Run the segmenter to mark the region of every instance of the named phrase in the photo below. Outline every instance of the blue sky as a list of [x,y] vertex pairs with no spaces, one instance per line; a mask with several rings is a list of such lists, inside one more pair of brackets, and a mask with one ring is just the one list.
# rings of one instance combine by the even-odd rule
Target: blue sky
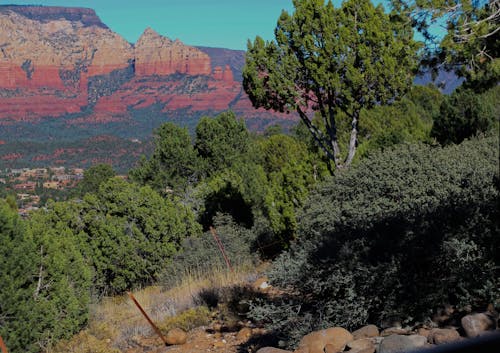
[[147,26],[172,39],[178,38],[186,44],[228,48],[233,49],[246,49],[247,40],[259,35],[267,39],[272,39],[274,27],[282,9],[293,11],[292,0],[139,0],[0,0],[0,4],[28,4],[81,7],[93,8],[104,23],[131,42],[135,42]]

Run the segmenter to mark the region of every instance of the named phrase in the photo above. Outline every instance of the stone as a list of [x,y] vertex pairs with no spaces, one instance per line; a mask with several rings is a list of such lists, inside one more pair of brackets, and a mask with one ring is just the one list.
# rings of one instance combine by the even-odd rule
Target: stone
[[260,348],[256,353],[291,353],[293,352],[289,351],[272,347],[262,347],[264,348]]
[[216,348],[222,348],[226,346],[226,343],[222,341],[217,341],[213,343],[213,347]]
[[396,327],[392,327],[385,329],[379,334],[382,336],[399,335],[408,335],[410,334],[410,330],[406,328]]
[[266,277],[261,277],[259,278],[253,282],[252,287],[256,290],[264,290],[268,288],[269,287],[268,278]]
[[357,340],[363,338],[367,338],[379,336],[379,331],[376,325],[368,325],[363,327],[359,329],[352,332],[352,334],[355,340]]
[[425,347],[427,343],[427,339],[425,337],[417,335],[391,335],[385,338],[381,343],[377,352],[380,353],[397,353],[410,351],[414,349]]
[[371,339],[365,338],[361,338],[363,339],[358,339],[347,343],[347,347],[350,348],[350,351],[354,351],[357,350],[359,351],[367,349],[371,349],[375,350],[375,347]]
[[183,330],[179,328],[174,328],[170,330],[169,330],[166,336],[166,338],[167,344],[172,345],[181,345],[186,343],[187,339],[187,333]]
[[428,338],[429,335],[431,331],[430,329],[423,327],[419,328],[418,328],[416,332],[418,335],[423,336],[427,338]]
[[467,337],[472,338],[470,337],[475,337],[479,336],[487,331],[495,328],[495,322],[487,315],[483,313],[479,313],[475,314],[467,315],[461,319],[461,323]]
[[252,329],[248,327],[244,327],[237,333],[236,338],[236,339],[240,341],[249,339],[251,337],[252,333]]
[[252,331],[252,335],[260,335],[260,336],[268,334],[268,330],[267,330],[263,328],[253,328]]
[[429,343],[438,345],[440,344],[444,344],[452,342],[459,340],[461,338],[457,330],[453,329],[443,329],[438,328],[431,330],[428,336],[427,337]]
[[324,353],[327,345],[329,353],[334,353],[343,351],[347,343],[352,341],[353,337],[351,333],[343,328],[339,327],[334,327],[323,330],[313,332],[303,337],[298,346],[297,352],[304,353]]

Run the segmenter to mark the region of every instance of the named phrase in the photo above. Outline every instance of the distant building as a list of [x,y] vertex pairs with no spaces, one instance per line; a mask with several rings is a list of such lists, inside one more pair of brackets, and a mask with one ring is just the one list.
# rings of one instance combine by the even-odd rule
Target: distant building
[[48,181],[43,183],[43,188],[48,189],[59,189],[59,182],[57,181]]
[[24,183],[16,184],[12,187],[16,190],[35,191],[37,184],[36,182],[26,182]]
[[66,170],[65,167],[51,167],[49,168],[51,172],[57,175],[65,174]]

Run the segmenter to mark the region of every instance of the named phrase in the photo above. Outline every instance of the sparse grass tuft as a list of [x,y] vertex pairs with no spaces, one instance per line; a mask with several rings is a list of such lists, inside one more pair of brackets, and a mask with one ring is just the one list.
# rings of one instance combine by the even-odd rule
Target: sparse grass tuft
[[180,328],[186,331],[192,330],[197,327],[208,325],[210,321],[210,310],[205,306],[198,306],[200,307],[191,308],[184,311],[176,316],[166,318],[163,322],[159,323],[158,326],[165,333],[174,328]]
[[[255,268],[241,267],[231,272],[224,268],[214,268],[210,274],[203,273],[185,272],[179,279],[179,285],[168,290],[160,286],[151,286],[133,293],[136,299],[161,330],[165,332],[175,327],[190,330],[196,327],[206,325],[210,322],[210,310],[204,301],[199,299],[204,292],[225,293],[226,288],[235,288],[255,277]],[[150,336],[155,335],[145,319],[126,294],[102,299],[99,303],[95,304],[91,307],[90,321],[87,328],[69,340],[60,342],[51,350],[46,353],[117,353],[126,349],[134,336]]]

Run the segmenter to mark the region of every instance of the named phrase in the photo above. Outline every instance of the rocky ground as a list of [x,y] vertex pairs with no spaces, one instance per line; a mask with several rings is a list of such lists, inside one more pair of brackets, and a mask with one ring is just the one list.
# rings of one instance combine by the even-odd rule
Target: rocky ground
[[[357,353],[392,353],[408,351],[415,349],[423,349],[462,341],[484,335],[500,335],[499,316],[491,305],[487,310],[481,313],[470,313],[457,319],[457,315],[452,308],[446,308],[428,325],[420,325],[416,327],[405,327],[397,326],[381,329],[374,325],[367,325],[355,331],[350,332],[340,327],[335,327],[310,333],[303,337],[294,353],[338,353],[342,352]],[[187,332],[175,328],[169,331],[166,337],[167,345],[152,331],[150,336],[136,336],[131,339],[128,347],[124,351],[128,353],[141,353],[145,352],[158,353],[162,352],[193,353],[210,352],[233,353],[293,353],[283,349],[267,346],[273,340],[268,340],[269,335],[265,329],[257,327],[250,322],[225,323],[215,317],[209,325],[199,327]],[[267,286],[266,282],[258,280],[254,286]],[[499,343],[500,338],[495,342]]]

